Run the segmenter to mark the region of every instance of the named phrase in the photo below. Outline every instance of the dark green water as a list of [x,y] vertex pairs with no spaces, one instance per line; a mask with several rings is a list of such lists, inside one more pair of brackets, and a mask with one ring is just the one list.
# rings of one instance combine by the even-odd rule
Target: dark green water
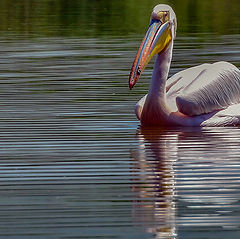
[[[19,1],[1,0],[0,5],[0,171],[0,238],[72,238],[93,239],[97,238],[118,239],[210,239],[240,238],[240,128],[170,129],[148,129],[139,127],[133,111],[136,101],[147,92],[152,70],[152,62],[145,71],[137,86],[130,92],[128,88],[128,75],[135,54],[147,27],[151,10],[158,1],[129,0],[117,1],[75,1],[51,0]],[[170,74],[198,64],[223,60],[229,61],[240,67],[240,1],[197,1],[162,1],[173,6],[178,18],[178,34],[174,47],[173,60]]]

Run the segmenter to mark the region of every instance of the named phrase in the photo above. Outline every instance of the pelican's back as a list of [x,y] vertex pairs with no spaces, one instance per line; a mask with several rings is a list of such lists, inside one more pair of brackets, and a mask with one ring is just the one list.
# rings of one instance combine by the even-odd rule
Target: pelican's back
[[[176,103],[179,111],[184,114],[189,116],[198,115],[215,111],[216,110],[227,108],[229,106],[240,102],[240,72],[238,68],[231,64],[227,62],[218,62],[213,64],[205,64],[205,66],[199,73],[199,74],[189,81],[190,80],[185,78],[189,76],[192,68],[186,71],[181,77],[182,83],[187,81],[189,84],[179,90],[176,99]],[[177,81],[176,85],[180,83]]]

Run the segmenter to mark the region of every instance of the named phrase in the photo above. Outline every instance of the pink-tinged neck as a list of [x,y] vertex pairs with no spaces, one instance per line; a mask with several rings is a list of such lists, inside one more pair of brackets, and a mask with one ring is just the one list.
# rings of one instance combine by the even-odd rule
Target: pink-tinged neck
[[171,63],[172,57],[173,42],[171,42],[169,46],[160,54],[157,55],[155,63],[152,77],[149,91],[148,93],[149,97],[157,97],[164,101],[165,103],[166,85],[166,81],[167,81]]
[[157,55],[155,63],[152,77],[150,87],[147,98],[144,105],[141,117],[141,123],[144,125],[164,125],[168,124],[168,120],[170,113],[171,113],[166,104],[166,83],[168,76],[169,71],[172,57],[172,52],[173,42],[171,42],[169,46],[162,53]]

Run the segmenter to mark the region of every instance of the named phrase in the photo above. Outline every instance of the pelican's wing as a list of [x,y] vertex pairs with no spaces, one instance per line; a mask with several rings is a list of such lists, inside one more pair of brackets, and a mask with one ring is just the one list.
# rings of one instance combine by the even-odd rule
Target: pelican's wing
[[178,109],[182,113],[190,116],[203,114],[211,112],[215,110],[223,109],[233,104],[240,103],[240,72],[238,68],[231,64],[226,62],[219,62],[212,64],[205,64],[182,71],[176,74],[167,81],[167,101],[173,109]]

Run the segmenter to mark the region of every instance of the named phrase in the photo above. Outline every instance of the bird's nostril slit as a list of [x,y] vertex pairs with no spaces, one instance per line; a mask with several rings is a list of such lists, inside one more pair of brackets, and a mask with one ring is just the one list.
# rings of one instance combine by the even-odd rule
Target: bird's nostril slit
[[141,70],[140,67],[138,67],[137,72],[138,76],[139,75],[141,74]]

